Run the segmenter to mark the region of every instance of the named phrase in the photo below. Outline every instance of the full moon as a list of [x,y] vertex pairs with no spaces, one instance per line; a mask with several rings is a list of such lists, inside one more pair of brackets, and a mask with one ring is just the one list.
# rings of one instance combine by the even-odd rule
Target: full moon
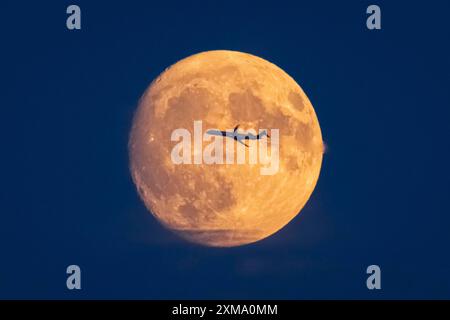
[[[290,76],[277,66],[254,55],[233,51],[218,50],[199,53],[183,59],[168,68],[152,82],[141,98],[134,117],[129,139],[130,172],[140,196],[149,211],[166,227],[186,239],[206,246],[229,247],[252,243],[272,235],[291,221],[303,208],[313,192],[319,176],[323,154],[323,144],[320,126],[313,107],[303,90]],[[173,130],[186,129],[194,137],[194,121],[202,121],[202,137],[208,129],[216,129],[232,133],[236,132],[244,135],[252,130],[267,129],[270,136],[271,129],[278,129],[279,135],[278,147],[279,163],[276,173],[268,175],[261,174],[262,163],[193,163],[175,163],[171,157],[174,147],[178,142],[172,139]],[[268,148],[274,152],[274,137],[265,137],[256,141],[267,141]],[[242,144],[228,137],[223,137],[223,145],[226,140],[235,144],[235,148],[242,148]],[[247,155],[254,146],[243,147]],[[210,143],[203,140],[203,150]],[[191,145],[194,157],[194,141]]]

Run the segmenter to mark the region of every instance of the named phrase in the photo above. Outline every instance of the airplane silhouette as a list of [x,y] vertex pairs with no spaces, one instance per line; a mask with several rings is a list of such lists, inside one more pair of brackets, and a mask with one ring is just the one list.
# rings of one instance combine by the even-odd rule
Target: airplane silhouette
[[213,130],[209,130],[205,133],[212,135],[218,136],[222,136],[232,138],[247,147],[249,147],[250,146],[242,141],[243,140],[258,140],[265,136],[270,137],[266,130],[265,130],[261,133],[259,133],[255,135],[251,133],[247,133],[243,134],[238,132],[239,125],[237,125],[233,130],[232,132],[228,131]]

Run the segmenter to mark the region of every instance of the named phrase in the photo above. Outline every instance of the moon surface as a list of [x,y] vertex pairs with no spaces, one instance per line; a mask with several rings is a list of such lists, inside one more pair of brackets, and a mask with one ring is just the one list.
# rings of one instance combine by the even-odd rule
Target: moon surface
[[[275,233],[291,221],[303,208],[313,191],[319,176],[323,154],[323,143],[319,123],[312,105],[300,86],[286,73],[275,65],[261,58],[242,52],[220,50],[199,53],[183,59],[168,68],[152,82],[142,97],[134,117],[129,140],[130,172],[139,194],[149,211],[165,226],[187,240],[208,246],[227,247],[242,245],[258,241]],[[176,142],[170,140],[173,130],[183,128],[193,132],[193,122],[199,120],[203,121],[203,134],[207,129],[232,130],[239,123],[239,131],[279,128],[279,167],[277,173],[270,175],[262,175],[260,170],[261,164],[174,164],[170,154]]]

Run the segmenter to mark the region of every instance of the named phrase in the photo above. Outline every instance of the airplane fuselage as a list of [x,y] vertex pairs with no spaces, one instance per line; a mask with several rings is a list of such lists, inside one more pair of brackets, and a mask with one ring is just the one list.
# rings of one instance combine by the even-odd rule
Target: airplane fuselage
[[258,140],[265,136],[267,136],[267,132],[265,131],[264,131],[260,134],[254,135],[256,134],[250,133],[240,133],[236,130],[232,131],[209,130],[208,130],[207,134],[218,136],[222,136],[231,138],[247,146],[248,147],[243,141],[248,140]]

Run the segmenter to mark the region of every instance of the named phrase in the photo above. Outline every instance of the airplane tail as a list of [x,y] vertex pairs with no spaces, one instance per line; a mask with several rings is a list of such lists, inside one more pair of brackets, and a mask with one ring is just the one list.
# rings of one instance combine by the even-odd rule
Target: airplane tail
[[268,130],[264,130],[261,134],[258,134],[258,138],[266,136],[270,139],[271,138],[269,134],[268,135]]

